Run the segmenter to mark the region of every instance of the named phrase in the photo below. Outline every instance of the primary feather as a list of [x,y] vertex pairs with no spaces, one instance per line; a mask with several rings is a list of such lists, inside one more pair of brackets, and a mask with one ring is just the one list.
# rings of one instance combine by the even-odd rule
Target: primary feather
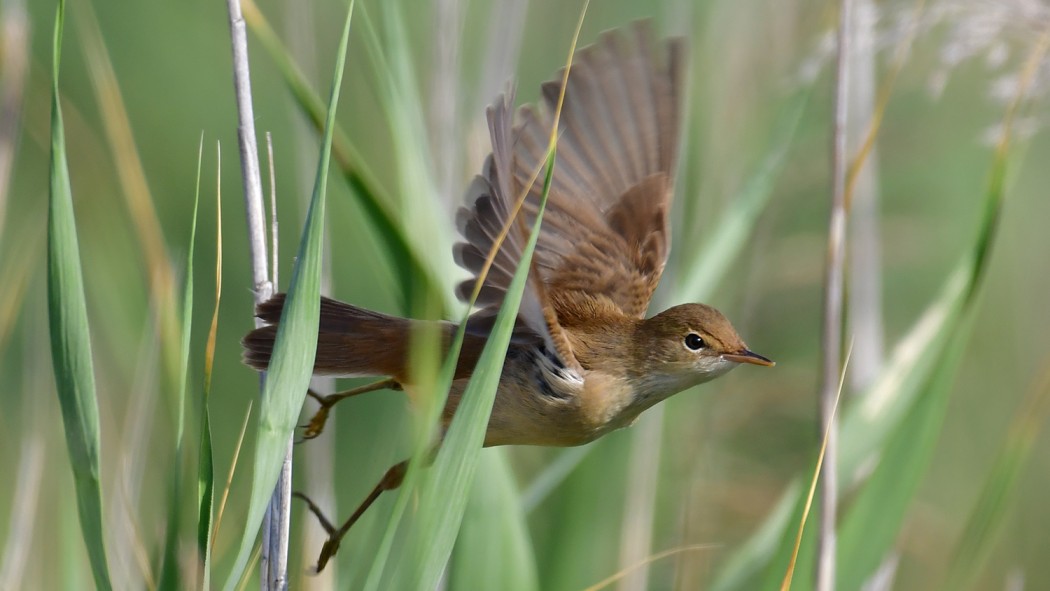
[[[557,159],[528,285],[519,311],[519,325],[542,337],[569,366],[579,367],[562,328],[584,305],[590,314],[596,310],[636,318],[643,318],[666,262],[671,239],[667,219],[671,201],[678,134],[683,42],[674,40],[654,46],[648,24],[641,21],[624,30],[604,34],[597,43],[580,51],[574,59],[567,82],[557,145]],[[475,279],[459,285],[458,296],[467,300],[485,260],[521,193],[528,190],[520,222],[512,225],[483,284],[478,301],[480,316],[496,314],[519,262],[542,195],[542,179],[527,187],[545,158],[563,75],[544,85],[540,105],[520,109],[518,124],[512,125],[513,93],[508,93],[487,110],[493,151],[468,192],[469,207],[461,210],[456,220],[466,242],[455,245],[456,262],[475,274]]]

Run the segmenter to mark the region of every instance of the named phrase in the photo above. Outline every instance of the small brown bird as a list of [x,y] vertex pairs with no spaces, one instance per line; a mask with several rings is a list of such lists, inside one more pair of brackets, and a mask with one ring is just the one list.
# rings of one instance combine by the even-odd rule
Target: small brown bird
[[[670,243],[669,213],[678,141],[683,45],[680,39],[654,45],[646,22],[628,28],[603,34],[597,43],[578,52],[569,73],[560,123],[556,163],[534,259],[487,429],[485,445],[577,446],[632,423],[644,410],[678,392],[722,375],[742,363],[771,366],[773,362],[750,351],[724,315],[704,304],[682,304],[645,319],[646,312],[665,265]],[[561,86],[561,76],[543,85],[541,107],[523,107],[514,125],[511,92],[487,110],[493,151],[466,193],[470,207],[461,209],[456,222],[466,242],[455,245],[456,262],[477,276],[515,203],[544,159]],[[331,404],[348,396],[385,387],[411,387],[407,364],[410,335],[423,322],[390,316],[328,299],[322,299],[315,374],[387,377],[380,383],[320,399],[322,408],[305,435],[317,435]],[[479,294],[478,310],[470,319],[442,421],[447,429],[519,262],[543,192],[538,182],[530,188],[523,208],[524,224],[513,222]],[[268,365],[284,299],[280,294],[258,308],[257,315],[271,325],[251,331],[244,339],[246,363],[263,371]],[[328,526],[330,538],[317,566],[322,569],[348,528],[382,491],[400,486],[405,463],[393,467],[349,521],[338,530]],[[461,284],[456,293],[466,302],[474,287],[474,279]],[[457,326],[441,323],[447,345]]]

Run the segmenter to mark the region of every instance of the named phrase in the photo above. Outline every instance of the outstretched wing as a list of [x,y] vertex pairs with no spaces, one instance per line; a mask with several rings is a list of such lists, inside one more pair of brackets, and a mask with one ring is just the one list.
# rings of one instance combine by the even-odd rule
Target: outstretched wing
[[[570,71],[561,116],[555,168],[528,288],[519,313],[520,324],[540,335],[571,365],[575,361],[560,329],[573,309],[562,302],[587,300],[589,306],[642,318],[663,270],[669,247],[668,212],[671,198],[678,133],[682,43],[676,39],[654,47],[648,23],[642,22],[602,35],[599,41],[577,53]],[[545,158],[562,76],[544,84],[540,106],[522,108],[518,125],[511,127],[512,93],[505,96],[487,111],[494,150],[467,195],[471,207],[462,209],[456,221],[467,242],[456,245],[456,261],[476,275],[517,199]],[[542,195],[542,178],[532,186],[524,203],[522,224],[514,224],[499,250],[478,299],[483,314],[497,311],[515,270]],[[474,280],[459,285],[459,296],[465,300],[474,288]]]

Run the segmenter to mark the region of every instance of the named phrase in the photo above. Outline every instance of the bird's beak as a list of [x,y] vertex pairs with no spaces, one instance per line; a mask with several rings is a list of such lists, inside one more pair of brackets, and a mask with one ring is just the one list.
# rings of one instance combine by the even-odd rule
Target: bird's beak
[[728,353],[721,355],[723,359],[739,363],[747,363],[762,366],[771,367],[775,365],[775,362],[767,358],[745,349],[737,353]]

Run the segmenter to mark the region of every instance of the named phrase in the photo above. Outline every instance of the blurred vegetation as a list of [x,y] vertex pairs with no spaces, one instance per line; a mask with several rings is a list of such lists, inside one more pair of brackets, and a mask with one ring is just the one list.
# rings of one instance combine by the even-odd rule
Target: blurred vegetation
[[[774,370],[744,368],[655,408],[633,429],[611,434],[583,453],[523,447],[483,452],[447,577],[451,588],[585,588],[633,564],[646,555],[680,547],[623,588],[690,589],[710,587],[733,564],[749,563],[752,574],[734,588],[750,589],[783,568],[740,552],[790,488],[808,477],[819,441],[816,418],[821,294],[830,182],[831,75],[828,64],[834,2],[595,0],[589,9],[580,44],[636,18],[653,17],[660,31],[691,38],[691,82],[671,263],[654,307],[700,298],[727,313],[753,349],[778,361]],[[117,588],[151,587],[159,581],[167,531],[177,526],[181,568],[196,559],[196,495],[187,494],[181,512],[170,511],[178,421],[181,292],[186,268],[194,269],[183,482],[196,473],[205,343],[214,303],[216,142],[221,142],[224,281],[209,405],[218,506],[247,409],[259,393],[257,374],[241,364],[239,339],[251,326],[252,298],[239,172],[227,17],[223,3],[194,0],[172,3],[73,2],[68,7],[59,87],[98,398],[103,526],[110,574]],[[1050,441],[1045,435],[1050,277],[1047,231],[1050,144],[1043,128],[1050,67],[1043,59],[1032,72],[1004,161],[1004,204],[972,320],[951,318],[959,365],[940,364],[935,385],[949,392],[928,429],[933,452],[910,493],[900,530],[890,532],[895,589],[961,588],[998,589],[1020,579],[1026,589],[1050,588],[1047,548]],[[452,265],[453,211],[487,151],[483,109],[512,75],[521,101],[530,102],[565,59],[580,5],[549,0],[494,2],[364,0],[355,15],[338,118],[348,140],[412,252],[425,254],[429,284],[406,281],[403,262],[362,205],[360,187],[332,172],[326,217],[330,294],[387,313],[405,314],[417,291],[447,294],[464,273]],[[876,89],[892,79],[895,50],[915,31],[878,132],[879,246],[886,353],[914,329],[962,258],[975,249],[994,179],[996,130],[1025,79],[1021,71],[1050,25],[1050,6],[1038,1],[958,2],[879,2],[874,28]],[[50,358],[46,270],[53,3],[3,0],[0,145],[0,173],[0,263],[0,404],[0,469],[9,483],[0,494],[0,588],[77,588],[91,577]],[[390,465],[412,453],[414,421],[404,394],[374,393],[341,404],[323,439],[296,447],[295,488],[323,497],[330,518],[342,520]],[[319,135],[290,91],[276,62],[250,34],[257,131],[273,133],[282,250],[277,264],[286,289],[317,164]],[[300,504],[292,508],[291,587],[365,585],[398,495],[387,495],[352,530],[325,579],[305,575],[324,537]],[[317,95],[326,97],[346,7],[342,2],[265,2],[258,6]],[[221,585],[233,564],[247,511],[255,433],[253,413],[212,555],[212,579]],[[519,505],[519,494],[560,464],[572,469],[532,508]],[[204,150],[193,266],[187,267],[201,133]],[[755,209],[739,235],[711,244],[748,198]],[[711,261],[729,262],[718,281],[695,286],[690,278]],[[391,568],[409,552],[411,530],[392,537]],[[864,487],[849,482],[842,510],[862,501]],[[847,391],[842,413],[858,412],[864,400]],[[390,571],[372,583],[393,586]],[[939,351],[917,351],[933,364]]]

